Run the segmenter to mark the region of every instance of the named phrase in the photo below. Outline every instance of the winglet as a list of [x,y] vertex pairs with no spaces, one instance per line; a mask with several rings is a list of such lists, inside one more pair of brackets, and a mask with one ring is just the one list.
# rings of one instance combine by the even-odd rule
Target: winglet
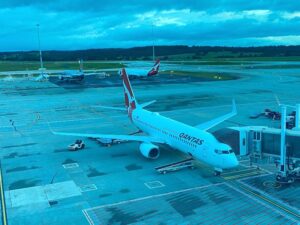
[[232,114],[236,115],[237,113],[237,111],[235,99],[232,99]]
[[219,117],[209,121],[205,122],[201,124],[196,125],[195,127],[202,130],[207,130],[223,122],[236,115],[237,113],[236,105],[235,100],[232,100],[232,108],[231,112]]
[[55,133],[52,128],[48,120],[47,119],[47,123],[48,127],[52,134],[56,134]]

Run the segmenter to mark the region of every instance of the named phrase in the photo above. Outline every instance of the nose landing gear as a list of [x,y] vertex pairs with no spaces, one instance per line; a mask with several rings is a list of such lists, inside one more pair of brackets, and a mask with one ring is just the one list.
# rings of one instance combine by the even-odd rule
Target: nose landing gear
[[223,170],[219,168],[215,168],[214,173],[215,176],[220,176],[221,174],[222,171],[223,173]]

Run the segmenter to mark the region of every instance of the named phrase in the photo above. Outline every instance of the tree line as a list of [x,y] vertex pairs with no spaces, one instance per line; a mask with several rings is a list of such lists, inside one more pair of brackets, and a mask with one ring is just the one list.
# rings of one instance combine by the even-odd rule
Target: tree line
[[[180,55],[186,54],[191,59],[222,58],[254,57],[279,57],[300,56],[300,46],[274,46],[252,47],[230,47],[208,46],[194,46],[177,45],[173,46],[155,46],[156,57],[167,60],[170,59],[175,59]],[[148,60],[152,59],[152,46],[147,46],[143,47],[123,48],[88,49],[86,50],[62,51],[43,51],[43,59],[46,61],[72,61],[80,59],[87,60]],[[0,52],[0,60],[19,61],[36,61],[39,59],[39,55],[38,51],[21,51],[17,52]]]

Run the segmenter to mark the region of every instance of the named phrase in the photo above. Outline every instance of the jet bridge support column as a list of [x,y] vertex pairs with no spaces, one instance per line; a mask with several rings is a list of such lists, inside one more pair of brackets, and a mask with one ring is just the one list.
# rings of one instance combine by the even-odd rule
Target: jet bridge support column
[[281,183],[290,183],[294,182],[294,178],[291,176],[289,174],[286,167],[286,108],[288,108],[284,105],[282,105],[281,108],[281,133],[280,152],[280,167],[276,177],[276,180]]
[[295,119],[295,129],[300,130],[300,104],[296,104],[296,108]]
[[280,172],[284,174],[286,173],[286,154],[286,135],[286,106],[281,106],[281,132],[280,149],[280,155],[281,153],[280,162]]

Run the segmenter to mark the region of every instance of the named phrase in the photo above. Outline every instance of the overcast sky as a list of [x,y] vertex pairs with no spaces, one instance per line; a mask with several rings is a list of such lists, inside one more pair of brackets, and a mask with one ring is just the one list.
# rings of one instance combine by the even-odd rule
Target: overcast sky
[[159,1],[141,0],[124,1],[120,0],[53,0],[49,1],[27,0],[0,0],[0,51],[33,50],[38,48],[36,23],[40,25],[42,49],[51,50],[68,50],[93,48],[126,47],[152,45],[153,39],[157,45],[172,45],[176,44],[191,45],[244,46],[279,45],[291,45],[300,44],[300,0],[163,0]]

